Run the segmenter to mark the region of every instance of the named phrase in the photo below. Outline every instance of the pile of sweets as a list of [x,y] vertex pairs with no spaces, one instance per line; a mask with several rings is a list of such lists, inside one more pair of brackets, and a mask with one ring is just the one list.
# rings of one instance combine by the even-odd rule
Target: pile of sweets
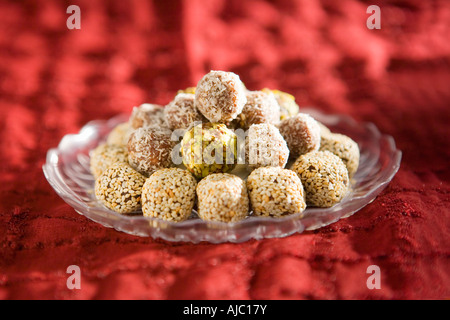
[[[333,132],[309,115],[301,112],[292,95],[276,90],[264,89],[250,92],[237,75],[231,72],[211,71],[202,78],[195,87],[180,90],[168,105],[143,104],[133,109],[128,122],[117,125],[109,134],[105,142],[90,152],[91,171],[95,179],[95,197],[106,207],[124,215],[141,215],[179,223],[193,216],[194,209],[198,218],[209,221],[236,222],[249,216],[278,217],[294,214],[302,215],[307,206],[320,207],[330,207],[340,202],[347,193],[351,180],[358,168],[360,154],[358,144],[347,136]],[[248,176],[244,180],[234,171],[238,165],[244,166]],[[173,133],[181,130],[181,142],[173,138]],[[246,134],[237,135],[237,128]],[[180,163],[175,163],[174,159],[180,159]],[[290,163],[290,168],[285,168]]]

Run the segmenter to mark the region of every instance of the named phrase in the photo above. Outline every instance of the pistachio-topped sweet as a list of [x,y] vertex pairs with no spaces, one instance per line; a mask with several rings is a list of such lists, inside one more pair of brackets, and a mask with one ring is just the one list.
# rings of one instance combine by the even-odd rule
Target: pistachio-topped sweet
[[233,170],[237,162],[237,137],[235,133],[226,127],[226,125],[218,123],[200,124],[195,126],[185,133],[182,140],[181,152],[184,166],[197,178],[201,179],[212,173],[224,173]]

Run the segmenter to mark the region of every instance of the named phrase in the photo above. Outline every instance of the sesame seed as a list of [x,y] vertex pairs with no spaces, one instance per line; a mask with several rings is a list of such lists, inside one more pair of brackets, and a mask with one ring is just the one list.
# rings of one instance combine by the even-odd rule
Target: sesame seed
[[[339,157],[328,151],[314,151],[305,154],[299,157],[290,169],[297,173],[305,189],[306,202],[312,206],[321,207],[330,207],[342,200],[348,190],[348,172],[346,166]],[[313,172],[311,177],[306,177],[305,170],[312,165],[318,170]]]
[[[95,185],[95,196],[104,206],[117,212],[123,214],[127,214],[132,213],[140,209],[141,205],[140,198],[141,190],[146,178],[137,172],[126,163],[116,163],[105,170],[97,179]],[[119,179],[111,179],[111,176],[115,176],[117,175]],[[123,178],[123,182],[118,180]],[[129,184],[133,180],[133,185]]]
[[156,171],[147,179],[142,189],[142,210],[144,216],[158,218],[178,222],[186,220],[191,214],[195,201],[196,196],[195,191],[197,183],[194,177],[186,170],[178,168],[165,168]]

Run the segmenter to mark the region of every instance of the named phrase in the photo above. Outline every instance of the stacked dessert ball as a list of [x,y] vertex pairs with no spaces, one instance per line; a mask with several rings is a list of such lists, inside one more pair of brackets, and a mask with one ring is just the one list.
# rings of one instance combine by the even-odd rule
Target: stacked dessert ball
[[[347,136],[333,132],[309,115],[301,112],[293,96],[285,92],[265,88],[261,90],[249,91],[238,76],[231,72],[211,71],[198,82],[197,86],[179,90],[173,99],[165,106],[146,104],[134,107],[128,121],[114,127],[105,142],[91,151],[91,171],[95,179],[95,195],[104,206],[121,214],[137,214],[179,223],[191,217],[194,208],[199,218],[204,220],[226,222],[236,222],[244,219],[250,215],[275,218],[295,214],[302,215],[307,206],[330,207],[340,202],[348,192],[351,179],[357,171],[359,162],[359,148],[357,143]],[[234,170],[245,167],[249,176],[243,180]]]

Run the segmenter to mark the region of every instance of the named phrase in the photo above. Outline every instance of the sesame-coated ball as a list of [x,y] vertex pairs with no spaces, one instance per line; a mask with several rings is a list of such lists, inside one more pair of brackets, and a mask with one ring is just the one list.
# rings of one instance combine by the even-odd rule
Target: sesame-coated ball
[[321,122],[320,122],[316,120],[316,121],[320,128],[320,131],[321,139],[332,133],[330,129]]
[[279,123],[280,119],[280,107],[273,94],[269,92],[257,91],[247,91],[246,95],[247,99],[247,103],[245,104],[241,113],[239,114],[234,122],[237,122],[237,126],[246,130],[253,124],[267,123],[271,124],[275,124]]
[[195,106],[210,122],[221,123],[226,123],[236,118],[237,116],[242,110],[246,102],[246,89],[239,76],[232,72],[216,71],[212,71],[207,74],[198,82],[195,93]]
[[144,216],[149,217],[158,218],[169,221],[178,222],[186,220],[191,214],[196,198],[196,189],[197,183],[195,178],[188,171],[178,168],[166,168],[155,171],[146,181],[142,190],[142,211]]
[[171,134],[170,130],[166,130],[153,127],[148,127],[144,128],[139,128],[131,134],[128,143],[128,162],[132,167],[142,174],[148,177],[155,171],[158,169],[168,167],[172,165],[172,160],[171,155],[174,143],[171,139]]
[[235,175],[224,173],[218,173],[209,175],[200,181],[197,186],[198,208],[198,214],[201,219],[210,221],[235,222],[243,219],[248,215],[249,209],[249,202],[246,185],[245,181]]
[[95,179],[99,176],[110,166],[115,163],[119,162],[124,163],[128,163],[128,152],[126,147],[122,146],[115,145],[111,145],[104,143],[98,146],[90,152],[90,170]]
[[330,134],[323,136],[321,140],[320,151],[329,151],[338,156],[343,161],[347,168],[349,176],[349,179],[353,177],[357,170],[359,165],[360,153],[359,147],[357,143],[349,137],[345,135],[336,133],[330,133]]
[[300,113],[292,117],[288,118],[281,121],[278,126],[280,132],[286,141],[292,157],[297,157],[300,155],[313,151],[317,151],[320,146],[320,128],[316,120],[309,115],[304,113]]
[[272,92],[275,97],[280,107],[280,120],[284,120],[285,119],[293,116],[299,113],[299,107],[297,103],[295,101],[295,97],[290,94],[283,92],[279,90],[273,90],[266,88],[265,88],[261,91],[268,92]]
[[255,124],[250,126],[247,133],[245,149],[246,162],[251,169],[264,166],[274,166],[285,167],[286,164],[289,158],[289,150],[285,141],[278,128],[271,124],[264,123],[262,124]]
[[227,128],[226,125],[218,123],[206,123],[197,125],[187,131],[183,137],[181,144],[181,151],[183,163],[186,167],[196,178],[200,179],[212,173],[220,173],[229,172],[234,169],[237,163],[237,137],[235,133]]
[[306,209],[305,197],[303,187],[300,179],[294,171],[277,167],[261,167],[254,170],[247,178],[247,186],[253,212],[255,216],[278,217],[302,212]]
[[349,183],[348,171],[345,165],[339,157],[328,151],[312,151],[301,156],[296,160],[291,169],[298,174],[305,190],[306,198],[307,203],[317,207],[330,207],[341,201],[348,191]]
[[155,104],[150,104],[146,103],[136,107],[134,107],[130,116],[129,121],[130,128],[133,130],[143,127],[153,126],[156,127],[167,127],[164,117],[164,109],[162,106]]
[[131,133],[130,127],[128,122],[127,122],[116,125],[113,129],[108,135],[106,143],[110,145],[127,146],[129,136]]
[[195,97],[194,94],[184,93],[178,93],[175,97],[164,109],[164,114],[166,123],[169,129],[173,130],[178,129],[188,129],[198,122],[207,122],[203,115],[200,113],[194,105],[194,101]]
[[116,212],[123,214],[127,214],[136,213],[141,207],[141,191],[146,178],[136,171],[127,164],[123,163],[118,163],[105,170],[97,179],[95,183],[95,196],[106,207]]

